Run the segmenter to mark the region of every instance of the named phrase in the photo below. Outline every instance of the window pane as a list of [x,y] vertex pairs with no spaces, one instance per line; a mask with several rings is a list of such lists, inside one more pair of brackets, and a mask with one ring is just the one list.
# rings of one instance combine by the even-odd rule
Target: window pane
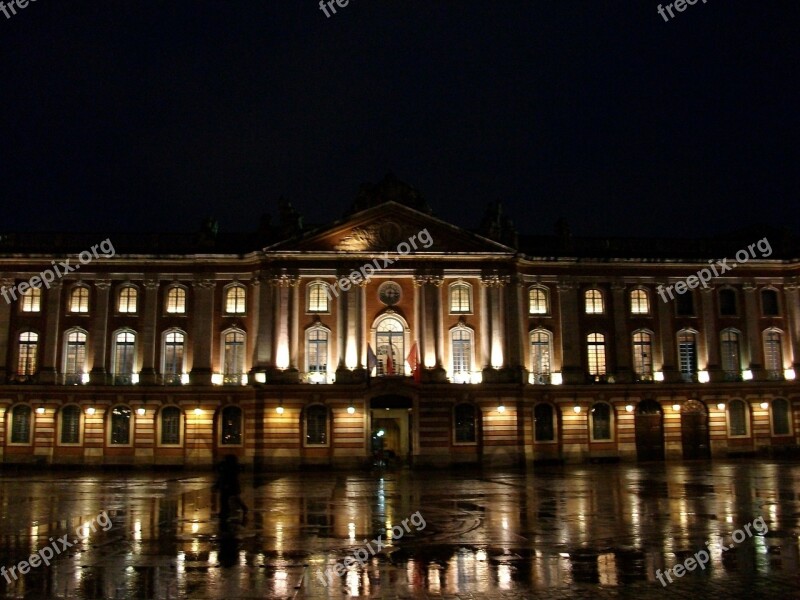
[[238,445],[242,443],[242,438],[241,421],[242,417],[241,408],[228,406],[222,412],[221,444],[226,445]]
[[776,435],[786,435],[791,432],[790,423],[790,414],[788,401],[780,398],[773,401],[771,405],[773,425],[773,433]]
[[182,332],[172,332],[166,333],[164,341],[164,368],[163,375],[177,376],[182,374],[183,370],[184,348],[184,342],[185,338]]
[[539,288],[531,288],[529,291],[529,314],[548,314],[548,298],[546,290]]
[[697,370],[696,336],[690,332],[681,332],[678,338],[678,342],[680,370],[685,381],[692,381]]
[[476,442],[476,412],[474,406],[467,404],[459,404],[455,409],[455,441],[458,443],[471,443]]
[[585,312],[588,314],[602,314],[604,311],[602,293],[598,290],[592,289],[585,292]]
[[650,312],[649,303],[649,298],[646,291],[639,289],[631,291],[631,314],[647,314]]
[[467,373],[471,371],[472,337],[472,332],[466,329],[457,329],[452,332],[452,346],[453,368],[453,373]]
[[685,293],[677,295],[676,302],[676,311],[679,316],[694,316],[694,308],[693,295],[691,291],[687,290]]
[[554,415],[553,408],[550,404],[540,403],[535,406],[534,410],[535,432],[535,441],[542,442],[555,441],[554,420]]
[[111,418],[111,444],[121,444],[125,445],[130,443],[131,424],[131,411],[128,407],[117,406],[112,409]]
[[86,334],[80,331],[71,331],[67,333],[66,340],[65,365],[65,374],[72,375],[83,374],[86,360]]
[[596,404],[592,409],[592,421],[593,439],[600,440],[611,439],[611,434],[610,421],[611,417],[610,408],[607,404]]
[[77,444],[80,440],[80,421],[81,411],[79,407],[72,405],[63,408],[61,415],[61,444]]
[[183,288],[173,287],[168,290],[166,312],[173,314],[182,314],[186,312],[186,292]]
[[180,428],[181,412],[179,408],[175,407],[166,407],[161,412],[161,444],[180,444]]
[[316,405],[309,407],[306,411],[306,445],[324,445],[327,441],[327,420],[328,410],[323,406]]
[[308,331],[307,336],[307,351],[308,371],[313,372],[326,373],[328,365],[328,331],[320,328],[316,328]]
[[747,411],[744,402],[740,400],[734,400],[729,403],[728,411],[729,415],[729,420],[730,436],[743,436],[747,435]]
[[114,361],[115,374],[122,375],[128,375],[132,374],[134,369],[135,347],[135,335],[131,332],[121,332],[116,335]]
[[29,443],[31,430],[31,409],[27,406],[18,406],[14,408],[12,415],[12,422],[11,443]]
[[456,284],[451,287],[451,298],[450,313],[469,313],[471,309],[470,296],[470,287],[465,284]]
[[224,375],[242,375],[244,368],[244,346],[245,338],[243,332],[228,332],[225,337],[224,362]]
[[243,287],[239,286],[228,288],[226,295],[226,312],[230,314],[245,314],[245,291]]
[[19,338],[19,346],[18,367],[17,371],[19,375],[31,376],[35,374],[37,369],[38,338],[38,334],[31,332],[22,332]]
[[634,359],[634,371],[639,377],[652,375],[653,370],[652,355],[652,336],[646,332],[638,332],[633,335]]
[[129,286],[128,287],[124,287],[120,290],[119,299],[119,307],[118,312],[123,313],[137,313],[137,289]]
[[327,286],[322,283],[313,283],[309,285],[308,292],[308,312],[329,312]]
[[72,290],[70,301],[70,312],[77,313],[88,313],[89,295],[89,290],[84,287],[78,287]]
[[606,374],[606,361],[604,339],[603,334],[590,334],[587,339],[588,368],[590,375],[596,376]]
[[762,290],[762,308],[764,316],[778,316],[779,312],[778,299],[777,292],[773,290]]
[[777,372],[782,370],[783,366],[782,355],[782,346],[781,333],[774,331],[768,331],[764,337],[765,367],[767,371]]
[[548,332],[540,331],[535,331],[531,333],[531,371],[534,383],[540,383],[544,384],[549,383],[549,379],[551,371],[551,337]]
[[24,312],[40,312],[41,308],[41,288],[29,288],[26,292],[21,295],[21,310]]
[[739,345],[739,334],[733,331],[726,330],[721,333],[721,359],[723,371],[728,379],[734,379],[738,378],[741,368]]

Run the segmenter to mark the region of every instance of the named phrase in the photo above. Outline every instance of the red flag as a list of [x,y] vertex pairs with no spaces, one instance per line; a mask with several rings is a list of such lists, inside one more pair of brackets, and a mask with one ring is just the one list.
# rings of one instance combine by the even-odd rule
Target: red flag
[[391,354],[387,354],[386,363],[386,374],[388,375],[392,375],[394,374],[394,370],[393,361],[391,357]]
[[412,346],[408,356],[407,361],[412,371],[413,376],[415,381],[419,383],[421,374],[419,366],[419,361],[417,345],[416,340]]

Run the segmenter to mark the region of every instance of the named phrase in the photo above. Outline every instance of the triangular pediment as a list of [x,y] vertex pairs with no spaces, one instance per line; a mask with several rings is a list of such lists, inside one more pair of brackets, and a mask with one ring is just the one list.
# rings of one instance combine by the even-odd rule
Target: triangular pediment
[[297,239],[287,240],[266,248],[266,252],[330,252],[335,253],[348,252],[395,252],[403,242],[410,244],[409,254],[434,253],[514,253],[514,249],[401,204],[389,201],[353,214],[342,220],[316,229]]

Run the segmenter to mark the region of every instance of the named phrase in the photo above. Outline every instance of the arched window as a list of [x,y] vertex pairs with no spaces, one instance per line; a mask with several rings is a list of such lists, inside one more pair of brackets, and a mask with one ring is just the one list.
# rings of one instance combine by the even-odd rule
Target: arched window
[[747,437],[749,430],[749,411],[744,401],[737,399],[733,399],[728,404],[728,435],[731,437]]
[[459,282],[451,285],[450,288],[450,314],[456,314],[471,313],[471,287],[468,283]]
[[137,308],[138,290],[132,286],[124,286],[119,290],[118,301],[118,312],[121,313],[133,314],[137,312]]
[[585,303],[585,314],[600,314],[604,313],[604,305],[602,292],[598,289],[591,288],[585,291],[584,295]]
[[182,413],[181,409],[175,406],[166,406],[160,412],[160,445],[179,445],[181,440],[181,421]]
[[546,384],[550,383],[551,373],[552,342],[552,335],[547,330],[538,329],[530,332],[531,358],[531,372],[530,381],[534,384]]
[[243,331],[239,330],[232,330],[225,332],[223,339],[223,383],[228,384],[241,384],[245,366],[245,335]]
[[11,435],[10,442],[16,444],[29,444],[31,439],[31,422],[32,418],[31,407],[24,405],[16,405],[11,412]]
[[678,348],[679,366],[682,377],[684,381],[691,382],[696,380],[698,368],[697,363],[697,339],[696,332],[689,330],[683,330],[678,333]]
[[228,314],[244,314],[246,311],[246,292],[244,286],[235,284],[226,289],[225,296],[225,312]]
[[38,366],[37,362],[39,337],[36,332],[26,331],[19,334],[18,351],[18,357],[17,374],[23,376],[32,376],[36,373]]
[[736,291],[730,288],[726,288],[719,291],[719,311],[721,316],[736,316],[738,313]]
[[71,329],[65,332],[64,365],[65,383],[70,384],[78,384],[83,382],[83,375],[86,369],[86,355],[87,335],[85,331],[78,329]]
[[165,309],[168,314],[186,314],[186,290],[179,286],[173,286],[168,288],[166,296],[166,305]]
[[114,337],[113,360],[112,370],[115,383],[125,385],[133,383],[132,374],[133,376],[135,365],[135,354],[136,336],[135,332],[128,330],[116,332]]
[[590,414],[591,428],[591,437],[593,441],[611,440],[612,436],[611,415],[612,415],[611,408],[607,403],[597,403],[592,406]]
[[384,317],[377,326],[376,335],[377,375],[405,375],[404,326],[400,320],[394,317]]
[[28,289],[21,293],[21,312],[40,312],[41,308],[41,288],[37,288],[29,287]]
[[762,309],[762,316],[779,316],[780,313],[779,308],[778,292],[772,289],[764,289],[761,291]]
[[695,313],[694,308],[694,297],[692,289],[688,289],[683,293],[676,296],[676,314],[679,316],[694,316]]
[[735,330],[731,329],[726,329],[721,332],[720,337],[721,361],[724,377],[728,381],[737,381],[741,379],[740,337],[739,333]]
[[630,308],[631,314],[637,315],[648,314],[650,313],[649,297],[646,290],[640,288],[631,290],[630,295]]
[[551,442],[555,441],[555,420],[556,416],[553,406],[545,402],[535,404],[534,411],[534,438],[536,442]]
[[634,332],[632,340],[633,342],[633,361],[634,371],[637,377],[641,381],[648,381],[652,380],[653,372],[652,345],[652,334],[647,331],[641,330]]
[[772,431],[773,435],[791,435],[791,430],[790,408],[788,400],[781,398],[776,398],[771,403]]
[[454,442],[458,444],[469,444],[477,442],[476,427],[476,409],[474,405],[466,403],[460,403],[454,407]]
[[184,368],[185,342],[185,334],[180,330],[173,329],[165,332],[163,338],[162,367],[162,374],[164,378],[164,383],[169,384],[180,384],[182,379]]
[[220,441],[221,445],[242,445],[242,412],[240,408],[235,406],[226,406],[221,412]]
[[528,292],[529,300],[529,314],[534,315],[544,315],[549,314],[549,295],[547,287],[535,286],[530,288]]
[[328,411],[326,407],[322,405],[313,405],[306,408],[305,413],[305,446],[316,446],[327,445],[328,435]]
[[765,331],[763,335],[764,349],[764,364],[768,379],[783,379],[782,335],[780,330],[770,329]]
[[109,442],[113,445],[130,445],[131,441],[132,426],[132,412],[130,408],[126,406],[114,406],[110,412],[110,437]]
[[322,326],[316,326],[307,330],[306,335],[306,358],[307,366],[306,370],[309,375],[309,380],[313,383],[323,383],[327,381],[329,358],[329,338],[330,332]]
[[470,381],[470,376],[472,369],[473,331],[465,327],[457,327],[451,331],[451,342],[452,372],[455,381]]
[[70,297],[70,313],[88,313],[89,309],[89,289],[84,286],[76,286],[71,290]]
[[80,444],[80,429],[82,412],[79,406],[75,405],[67,405],[62,408],[60,412],[60,444]]
[[589,374],[596,377],[606,375],[606,358],[605,339],[603,334],[596,333],[592,333],[587,336],[587,361]]
[[329,289],[326,283],[320,282],[311,282],[307,288],[307,304],[309,313],[329,313]]

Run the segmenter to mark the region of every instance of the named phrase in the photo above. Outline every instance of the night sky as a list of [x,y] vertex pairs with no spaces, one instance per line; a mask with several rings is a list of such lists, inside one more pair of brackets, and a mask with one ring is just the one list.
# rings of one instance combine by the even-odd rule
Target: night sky
[[275,213],[278,197],[288,198],[310,224],[339,218],[350,206],[362,181],[378,182],[390,171],[420,190],[438,216],[462,226],[476,227],[488,201],[501,200],[521,233],[551,233],[559,216],[567,219],[574,234],[608,236],[705,236],[762,223],[799,230],[798,105],[800,3],[788,1],[701,0],[665,23],[652,0],[481,0],[354,0],[327,19],[315,0],[209,1],[37,0],[8,20],[0,12],[0,193],[3,209],[0,231],[195,231],[204,216],[217,217],[222,231],[252,231],[262,213]]

